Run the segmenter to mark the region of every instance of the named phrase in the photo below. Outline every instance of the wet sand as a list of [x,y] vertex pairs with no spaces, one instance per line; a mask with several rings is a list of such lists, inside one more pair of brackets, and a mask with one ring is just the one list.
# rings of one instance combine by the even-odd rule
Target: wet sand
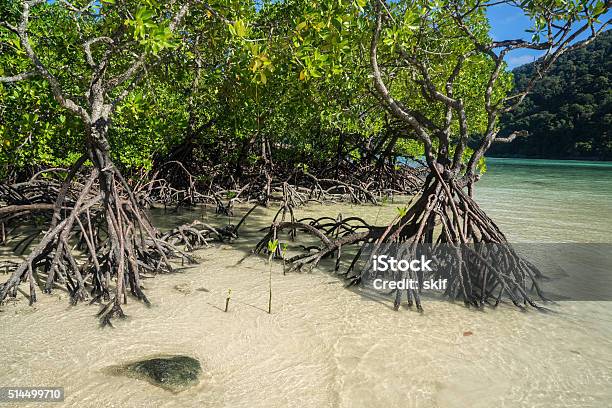
[[[40,302],[30,309],[25,299],[0,308],[0,385],[21,386],[64,386],[67,401],[49,406],[84,407],[543,407],[609,407],[612,400],[612,302],[562,302],[552,307],[553,313],[523,312],[507,306],[479,311],[448,302],[428,301],[423,315],[405,308],[395,313],[390,302],[368,297],[357,290],[344,289],[342,281],[326,272],[324,266],[309,273],[293,273],[283,276],[281,263],[273,263],[273,314],[267,314],[268,290],[268,268],[264,259],[252,256],[242,260],[259,235],[256,230],[270,220],[270,211],[258,209],[245,226],[245,237],[233,246],[223,245],[197,251],[202,263],[172,275],[160,275],[143,283],[153,306],[149,308],[132,300],[125,308],[128,319],[115,322],[115,328],[100,329],[95,315],[99,307],[84,305],[69,307],[65,292],[39,296]],[[109,375],[106,368],[156,354],[187,354],[201,360],[205,374],[197,387],[176,395],[140,380]],[[300,214],[355,214],[384,223],[394,216],[396,203],[386,207],[314,206],[300,210]],[[191,220],[197,215],[217,224],[227,221],[200,212],[162,218],[168,223]],[[229,313],[222,312],[228,288],[233,289]],[[40,406],[22,403],[14,406]]]

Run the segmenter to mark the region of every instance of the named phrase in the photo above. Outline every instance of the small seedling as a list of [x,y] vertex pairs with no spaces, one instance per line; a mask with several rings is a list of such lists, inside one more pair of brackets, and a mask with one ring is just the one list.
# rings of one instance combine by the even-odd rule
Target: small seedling
[[228,312],[229,304],[231,297],[231,292],[232,292],[231,288],[227,290],[229,291],[228,292],[225,303],[225,312]]
[[282,251],[283,269],[283,275],[286,275],[286,255],[288,247],[289,246],[285,243],[283,244],[282,245]]
[[278,246],[278,240],[276,239],[274,240],[270,240],[268,243],[269,259],[268,257],[269,269],[269,302],[268,313],[271,314],[272,294],[272,265],[271,261],[275,253]]
[[270,240],[268,243],[269,259],[270,260],[273,256],[278,246],[278,240],[276,239],[274,240]]

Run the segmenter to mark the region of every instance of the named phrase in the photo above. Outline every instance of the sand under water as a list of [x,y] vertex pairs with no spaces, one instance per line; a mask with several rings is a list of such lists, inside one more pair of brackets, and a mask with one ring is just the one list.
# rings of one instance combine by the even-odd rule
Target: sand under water
[[[274,295],[272,314],[268,314],[268,267],[262,258],[247,255],[258,234],[256,230],[270,221],[270,210],[257,209],[245,226],[246,236],[234,245],[220,245],[195,252],[202,263],[171,275],[160,275],[143,283],[153,306],[149,308],[132,300],[125,308],[128,319],[115,322],[115,328],[101,329],[95,315],[99,307],[84,305],[69,307],[66,294],[57,290],[52,296],[41,295],[35,307],[28,307],[25,298],[0,308],[0,386],[64,386],[66,401],[48,406],[85,407],[416,407],[609,407],[612,403],[612,302],[561,302],[551,307],[553,313],[521,312],[509,306],[482,310],[466,309],[462,304],[436,301],[425,302],[423,314],[404,308],[396,312],[389,301],[372,299],[355,290],[344,289],[342,281],[320,268],[308,273],[282,274],[282,265],[274,262],[272,281]],[[151,356],[174,354],[188,355],[200,360],[204,374],[198,386],[175,395],[146,381],[110,374],[108,368]],[[299,214],[356,214],[383,224],[395,215],[395,203],[385,207],[315,206],[299,210]],[[224,221],[202,210],[159,218],[169,225],[201,216],[221,225]],[[223,312],[227,290],[233,289],[228,313]],[[20,402],[19,407],[40,406]]]

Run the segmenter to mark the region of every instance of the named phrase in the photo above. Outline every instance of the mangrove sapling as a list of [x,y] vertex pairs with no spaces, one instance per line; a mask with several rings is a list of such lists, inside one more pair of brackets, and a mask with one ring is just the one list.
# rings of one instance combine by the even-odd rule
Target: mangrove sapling
[[283,265],[283,275],[286,275],[286,256],[288,248],[288,244],[284,243],[282,245],[282,253],[281,253]]
[[228,292],[225,301],[225,305],[224,312],[228,312],[229,306],[229,305],[231,298],[232,289],[231,288],[227,290],[229,291]]
[[405,207],[396,207],[396,210],[399,218],[403,218],[407,213],[408,211],[408,207],[404,206]]
[[268,313],[271,314],[272,300],[272,260],[277,250],[278,246],[278,239],[268,241],[268,250],[269,254],[268,258],[269,270],[269,296],[268,309]]

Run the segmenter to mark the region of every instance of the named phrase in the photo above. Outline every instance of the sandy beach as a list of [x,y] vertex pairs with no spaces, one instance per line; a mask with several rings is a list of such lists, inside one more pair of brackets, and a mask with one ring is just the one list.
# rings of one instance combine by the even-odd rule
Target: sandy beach
[[[195,252],[202,263],[171,275],[160,275],[143,283],[153,305],[149,308],[132,300],[125,308],[128,319],[115,322],[115,328],[101,329],[95,316],[99,306],[69,306],[65,293],[57,290],[53,296],[40,296],[40,302],[30,309],[25,299],[1,307],[0,384],[65,387],[65,407],[284,407],[288,406],[315,407],[607,407],[612,397],[612,309],[609,302],[562,302],[551,307],[553,313],[521,312],[509,306],[479,311],[448,302],[428,301],[423,315],[404,307],[397,313],[390,302],[365,296],[358,290],[344,289],[342,281],[324,270],[283,275],[281,263],[274,263],[272,281],[274,294],[272,315],[267,313],[268,291],[268,269],[265,259],[247,255],[258,225],[269,212],[260,210],[246,227],[253,232],[235,246],[221,245]],[[201,360],[205,375],[197,387],[175,395],[143,381],[109,374],[108,367],[150,356],[175,353],[189,355]],[[356,207],[343,206],[346,213],[353,211],[371,219],[389,217],[394,208]],[[232,288],[229,313],[223,313],[226,294]],[[301,211],[302,215],[322,210],[319,205]],[[188,212],[178,218],[194,217]]]

